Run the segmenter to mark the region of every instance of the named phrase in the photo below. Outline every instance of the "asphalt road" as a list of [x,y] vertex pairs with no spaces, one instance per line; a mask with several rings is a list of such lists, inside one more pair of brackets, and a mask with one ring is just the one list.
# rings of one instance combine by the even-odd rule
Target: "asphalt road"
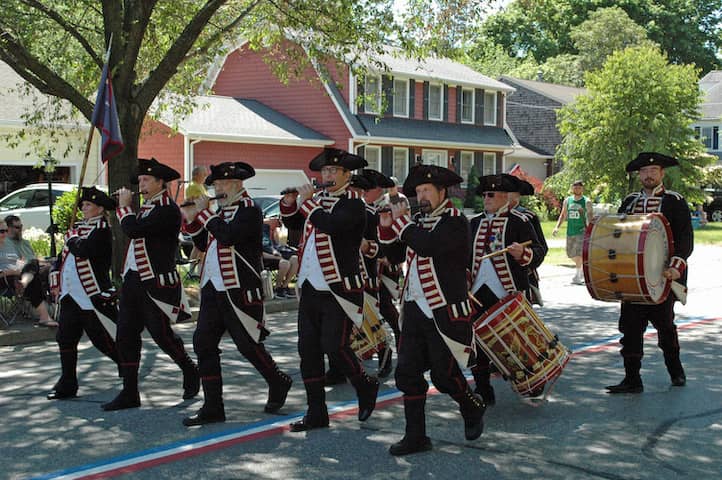
[[[296,311],[270,314],[268,349],[295,381],[287,403],[278,415],[263,414],[266,392],[265,383],[225,338],[222,345],[227,423],[187,429],[180,420],[200,407],[201,400],[181,401],[181,371],[146,337],[140,378],[142,408],[116,412],[102,412],[100,404],[113,398],[120,384],[113,363],[101,357],[86,339],[81,343],[79,399],[49,402],[44,397],[60,373],[55,342],[0,348],[0,416],[0,447],[3,461],[0,478],[101,478],[118,475],[144,479],[396,479],[438,478],[561,479],[664,479],[668,478],[719,479],[722,475],[722,374],[720,370],[719,338],[722,331],[722,314],[719,306],[722,295],[722,247],[698,247],[690,260],[690,290],[688,306],[677,306],[682,358],[688,377],[687,387],[671,387],[652,329],[646,340],[642,374],[645,386],[644,394],[609,396],[602,387],[619,381],[623,375],[617,340],[618,304],[593,301],[584,287],[569,284],[573,271],[563,267],[543,267],[541,271],[545,306],[537,311],[549,327],[575,353],[546,402],[534,406],[520,399],[501,378],[494,379],[498,404],[487,411],[485,433],[475,442],[464,441],[463,425],[455,403],[445,395],[432,394],[427,401],[427,432],[435,445],[431,452],[398,458],[388,455],[388,447],[402,437],[404,429],[403,408],[392,377],[385,380],[377,409],[368,421],[360,424],[355,417],[355,398],[350,385],[328,388],[327,399],[333,413],[331,428],[301,434],[288,432],[285,426],[303,414],[305,403],[296,350]],[[190,348],[194,324],[176,326]]]

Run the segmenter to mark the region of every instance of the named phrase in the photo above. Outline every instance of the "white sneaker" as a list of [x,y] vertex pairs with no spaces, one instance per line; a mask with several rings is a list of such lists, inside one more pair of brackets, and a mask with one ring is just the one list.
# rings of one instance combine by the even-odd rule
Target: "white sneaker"
[[580,276],[575,275],[573,278],[571,283],[575,285],[583,285],[585,284],[584,279],[579,277]]

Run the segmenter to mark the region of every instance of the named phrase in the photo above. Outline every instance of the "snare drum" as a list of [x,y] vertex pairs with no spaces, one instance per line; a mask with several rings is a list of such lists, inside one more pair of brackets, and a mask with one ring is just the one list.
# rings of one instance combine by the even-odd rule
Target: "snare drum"
[[536,314],[522,293],[518,292],[506,296],[474,322],[474,333],[481,348],[504,376],[510,380],[513,390],[523,396],[537,395],[547,386],[551,386],[561,373],[570,357],[570,351],[562,345],[557,336],[552,334]]
[[374,354],[386,347],[387,343],[388,335],[387,331],[382,323],[381,317],[376,308],[371,304],[372,300],[364,296],[363,322],[359,329],[354,323],[350,336],[350,346],[360,360],[369,360]]
[[672,253],[672,236],[669,223],[663,215],[656,212],[645,215],[607,215],[594,218],[585,231],[583,251],[583,266],[586,285],[591,296],[596,299],[606,301],[625,301],[644,304],[660,304],[668,297],[672,281],[663,277],[663,272]]

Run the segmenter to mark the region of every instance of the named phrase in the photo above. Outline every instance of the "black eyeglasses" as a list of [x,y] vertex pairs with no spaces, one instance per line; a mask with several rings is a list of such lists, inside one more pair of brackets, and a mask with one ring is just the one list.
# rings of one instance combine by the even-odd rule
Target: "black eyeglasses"
[[483,195],[484,197],[489,198],[494,198],[495,196],[495,192],[491,191],[493,192],[484,192]]
[[0,229],[0,233],[7,233],[8,231],[8,229]]
[[23,227],[23,225],[21,224],[17,225],[8,225],[8,228],[22,229]]

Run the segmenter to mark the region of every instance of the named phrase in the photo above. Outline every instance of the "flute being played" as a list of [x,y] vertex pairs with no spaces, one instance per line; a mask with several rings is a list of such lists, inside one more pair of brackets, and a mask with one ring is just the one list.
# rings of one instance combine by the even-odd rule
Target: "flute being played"
[[[315,183],[314,181],[313,185],[314,189],[319,190],[334,186],[335,186],[335,181],[328,181],[330,182]],[[280,195],[284,195],[294,193],[298,193],[297,187],[288,187],[280,192]]]
[[[209,197],[208,199],[209,203],[211,201],[228,198],[227,197],[226,193],[218,195],[211,197]],[[192,200],[188,200],[178,206],[182,208],[195,205],[195,202]]]

